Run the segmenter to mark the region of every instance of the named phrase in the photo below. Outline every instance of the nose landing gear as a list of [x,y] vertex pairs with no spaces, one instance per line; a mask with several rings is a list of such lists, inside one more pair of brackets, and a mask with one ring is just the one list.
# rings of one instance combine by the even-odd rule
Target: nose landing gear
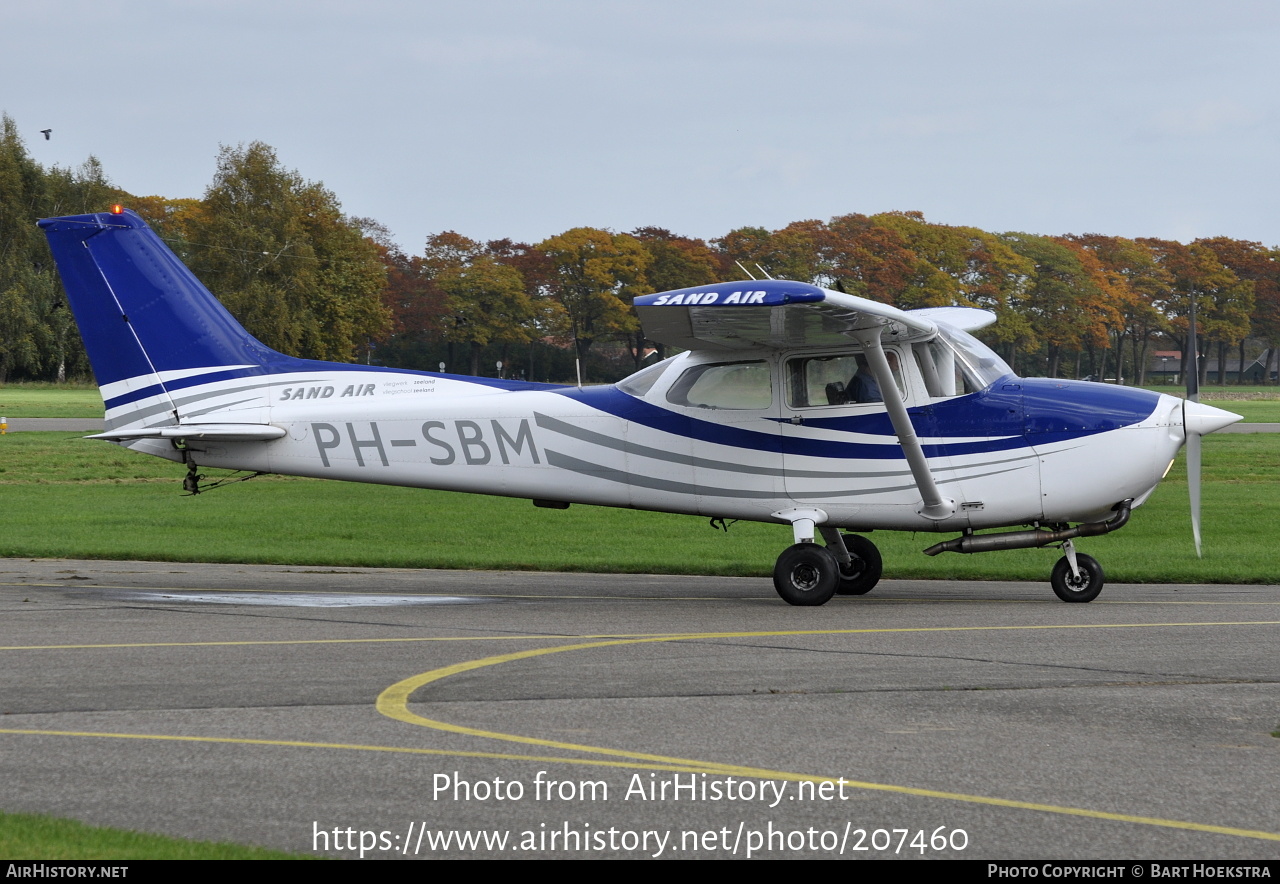
[[1100,594],[1104,584],[1104,573],[1098,561],[1091,556],[1076,553],[1070,539],[1062,544],[1066,555],[1056,563],[1051,574],[1051,586],[1058,598],[1065,602],[1076,603],[1090,602]]

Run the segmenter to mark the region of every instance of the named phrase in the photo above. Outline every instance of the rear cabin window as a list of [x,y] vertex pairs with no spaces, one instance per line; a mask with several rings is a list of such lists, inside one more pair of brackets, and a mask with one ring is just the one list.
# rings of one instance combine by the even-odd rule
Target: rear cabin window
[[761,410],[769,408],[772,402],[772,383],[769,363],[762,361],[696,365],[687,369],[668,391],[667,400],[676,405],[715,409]]

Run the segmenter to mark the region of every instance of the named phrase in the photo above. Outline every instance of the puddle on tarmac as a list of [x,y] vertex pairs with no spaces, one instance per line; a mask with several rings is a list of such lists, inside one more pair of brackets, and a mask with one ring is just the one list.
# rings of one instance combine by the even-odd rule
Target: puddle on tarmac
[[203,593],[197,592],[131,591],[133,592],[111,592],[111,598],[125,601],[269,606],[334,608],[339,607],[381,607],[472,604],[491,603],[494,599],[472,597],[341,593],[233,592]]

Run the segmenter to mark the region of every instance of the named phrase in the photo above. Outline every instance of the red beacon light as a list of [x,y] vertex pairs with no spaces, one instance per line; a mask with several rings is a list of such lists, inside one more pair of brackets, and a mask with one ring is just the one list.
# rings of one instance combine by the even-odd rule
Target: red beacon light
[[118,215],[123,214],[124,208],[121,204],[113,204],[110,208],[110,213]]

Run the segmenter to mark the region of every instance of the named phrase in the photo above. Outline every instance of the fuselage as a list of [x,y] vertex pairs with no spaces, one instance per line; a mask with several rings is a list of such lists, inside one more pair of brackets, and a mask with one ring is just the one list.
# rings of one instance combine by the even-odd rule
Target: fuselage
[[[365,482],[775,522],[770,514],[794,506],[820,506],[832,526],[937,531],[1103,518],[1120,499],[1146,499],[1183,442],[1179,399],[1129,388],[1002,375],[980,391],[932,397],[907,350],[897,353],[903,393],[936,480],[959,507],[949,519],[928,519],[916,512],[920,497],[882,403],[797,403],[788,388],[786,351],[739,354],[682,354],[619,385],[575,388],[318,363],[314,371],[229,377],[227,368],[211,369],[206,384],[198,371],[149,389],[108,398],[108,427],[172,421],[172,401],[182,419],[272,425],[287,431],[274,441],[189,440],[184,453],[165,440],[144,439],[123,443],[136,450],[210,466]],[[702,401],[679,389],[692,372],[708,373],[707,366],[723,374],[751,375],[747,386],[701,394]]]

